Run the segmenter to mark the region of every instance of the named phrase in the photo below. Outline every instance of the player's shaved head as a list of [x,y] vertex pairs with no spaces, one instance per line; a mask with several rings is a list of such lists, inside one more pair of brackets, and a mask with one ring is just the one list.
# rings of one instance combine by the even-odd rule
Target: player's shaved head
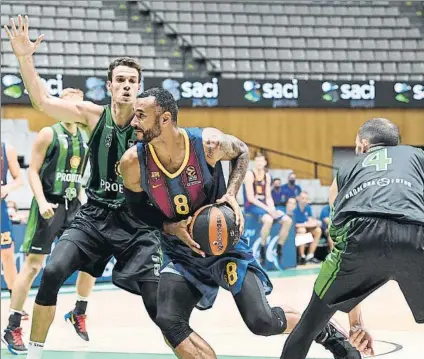
[[360,128],[358,132],[358,137],[359,141],[367,140],[369,146],[381,145],[386,146],[397,146],[400,142],[400,135],[398,126],[389,120],[385,118],[374,118],[364,123]]

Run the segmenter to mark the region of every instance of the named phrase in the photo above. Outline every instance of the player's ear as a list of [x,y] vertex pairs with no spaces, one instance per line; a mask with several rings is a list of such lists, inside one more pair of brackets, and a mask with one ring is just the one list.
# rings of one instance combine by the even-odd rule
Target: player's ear
[[168,111],[167,111],[163,113],[161,117],[162,123],[163,125],[167,125],[168,123],[172,123],[172,116],[170,112]]
[[109,93],[111,94],[111,88],[112,84],[111,81],[108,80],[106,84],[106,87]]

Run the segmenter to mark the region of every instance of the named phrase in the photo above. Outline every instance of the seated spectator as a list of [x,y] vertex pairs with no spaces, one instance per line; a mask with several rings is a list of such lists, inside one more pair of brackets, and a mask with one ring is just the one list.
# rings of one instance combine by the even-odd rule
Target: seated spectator
[[309,244],[308,254],[305,257],[305,245],[303,244],[299,246],[300,264],[305,264],[309,262],[315,263],[320,262],[314,258],[314,254],[319,243],[321,236],[322,232],[321,227],[319,221],[313,218],[312,209],[309,204],[309,200],[307,192],[302,191],[299,196],[298,204],[294,211],[294,222],[296,226],[296,233],[299,234],[311,233],[313,237],[313,242]]
[[295,210],[297,206],[297,202],[296,198],[289,198],[286,203],[286,206],[285,206],[283,211],[289,216],[293,219],[294,214],[294,210]]
[[260,261],[264,264],[266,253],[266,249],[267,239],[270,233],[273,223],[278,223],[282,224],[277,245],[277,256],[282,256],[282,248],[287,238],[292,222],[291,218],[281,211],[276,209],[271,194],[271,177],[266,168],[266,159],[262,153],[257,153],[254,160],[254,169],[247,172],[244,185],[245,195],[245,212],[257,216],[262,223],[261,236]]
[[272,182],[271,189],[271,193],[274,203],[275,207],[279,210],[280,210],[284,211],[284,207],[286,206],[287,199],[286,201],[285,195],[284,197],[282,193],[281,179],[279,178],[274,178]]
[[331,208],[330,210],[330,205],[327,205],[322,208],[320,215],[321,227],[323,235],[327,240],[329,249],[330,251],[334,248],[334,243],[329,235],[329,227]]
[[298,185],[296,185],[296,174],[293,172],[291,172],[288,177],[288,183],[284,184],[281,188],[280,192],[281,204],[282,202],[284,206],[289,198],[294,198],[298,199],[298,197],[302,191],[301,187]]

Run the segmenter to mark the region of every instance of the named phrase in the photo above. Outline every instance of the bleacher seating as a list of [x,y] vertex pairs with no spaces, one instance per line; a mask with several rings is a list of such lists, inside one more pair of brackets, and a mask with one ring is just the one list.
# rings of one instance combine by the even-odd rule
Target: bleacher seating
[[[65,69],[68,74],[93,74],[102,75],[112,57],[128,54],[140,59],[148,74],[182,76],[184,71],[202,75],[207,70],[221,72],[223,77],[234,78],[291,77],[321,79],[326,75],[336,79],[345,79],[371,77],[377,80],[382,79],[393,80],[396,74],[398,79],[422,81],[424,74],[424,57],[423,18],[418,11],[403,11],[405,2],[373,1],[362,2],[270,1],[230,1],[184,0],[113,2],[89,1],[21,1],[17,4],[10,0],[4,0],[2,4],[1,25],[7,24],[10,15],[30,14],[31,37],[44,32],[46,40],[35,56],[36,66],[43,72]],[[4,41],[2,48],[2,69],[16,69],[17,65],[8,41]],[[2,40],[6,37],[2,30]]]

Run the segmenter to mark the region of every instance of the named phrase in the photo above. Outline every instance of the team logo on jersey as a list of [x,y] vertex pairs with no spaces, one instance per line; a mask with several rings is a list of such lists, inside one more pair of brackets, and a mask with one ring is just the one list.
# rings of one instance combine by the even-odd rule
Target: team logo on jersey
[[79,167],[81,161],[81,157],[77,156],[72,156],[70,160],[70,164],[71,168],[76,169]]
[[117,161],[115,164],[115,172],[117,176],[122,177],[120,169],[120,161]]
[[112,141],[112,133],[109,133],[105,138],[105,144],[104,144],[107,148],[111,147]]
[[186,168],[187,182],[187,186],[191,186],[200,183],[196,169],[194,166],[191,165]]
[[127,144],[128,148],[129,148],[135,145],[136,144],[136,140],[132,139],[129,139]]
[[151,179],[154,181],[156,181],[160,179],[160,172],[156,171],[152,171],[151,174]]

